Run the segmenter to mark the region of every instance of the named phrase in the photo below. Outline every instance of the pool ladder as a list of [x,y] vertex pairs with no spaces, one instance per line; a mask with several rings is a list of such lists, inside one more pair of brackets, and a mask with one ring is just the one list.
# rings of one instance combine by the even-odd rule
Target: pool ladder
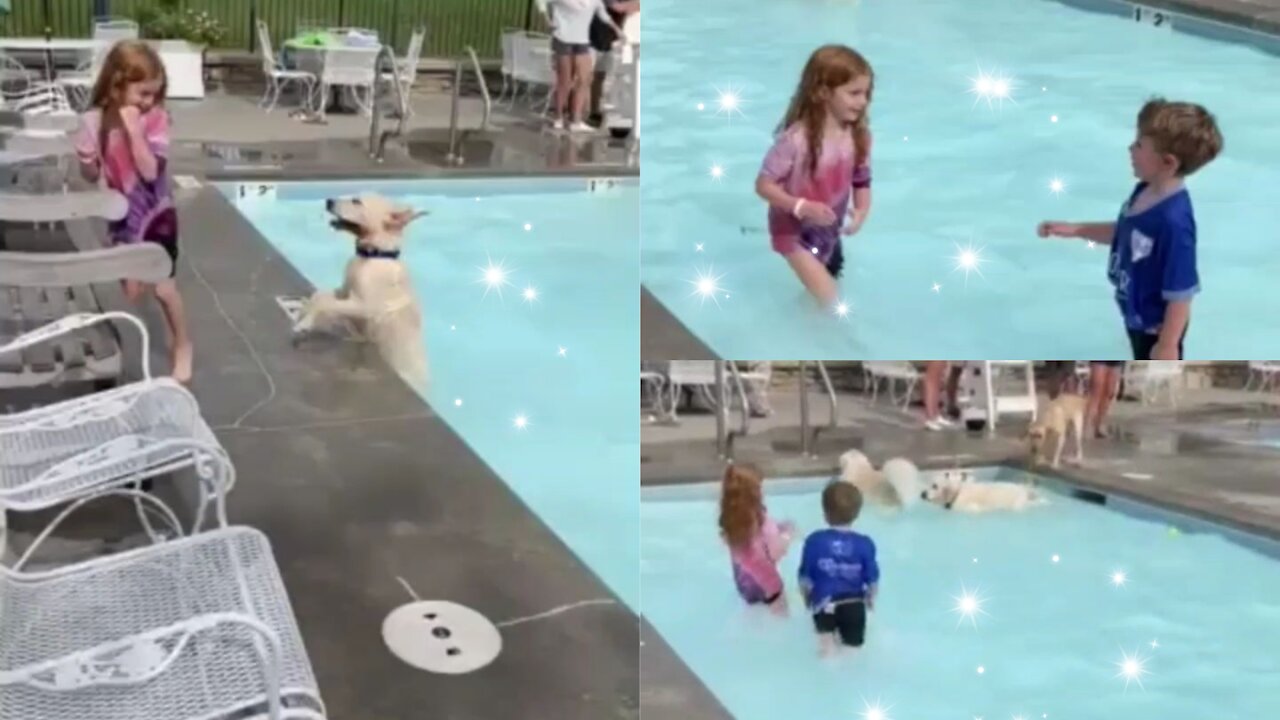
[[[716,362],[717,403],[716,408],[716,445],[718,457],[728,462],[733,460],[735,438],[748,435],[750,424],[750,410],[742,380],[736,364],[732,362]],[[810,363],[802,361],[799,365],[799,408],[800,452],[803,457],[815,457],[819,436],[824,430],[834,430],[838,426],[837,399],[828,371],[822,361],[814,362],[828,399],[829,409],[829,420],[825,426],[810,427],[809,378],[808,367]],[[741,419],[737,431],[729,429],[729,408],[726,369],[733,382],[740,403]]]
[[[475,132],[486,132],[492,129],[490,122],[492,107],[492,99],[477,54],[473,47],[466,45],[467,58],[462,58],[456,61],[454,71],[450,117],[449,143],[445,161],[452,165],[461,166],[465,161],[461,149],[468,135]],[[461,87],[464,74],[464,67],[468,59],[476,77],[484,103],[484,113],[480,127],[467,130],[459,130],[459,110]]]
[[381,130],[382,115],[378,108],[378,98],[376,82],[371,105],[371,118],[369,140],[369,156],[380,164],[385,160],[385,147],[390,137],[403,137],[409,108],[400,79],[400,68],[391,46],[383,44],[380,48],[375,64],[375,68],[381,69],[385,60],[391,67],[392,80],[389,84],[393,86],[398,110],[398,121],[394,130]]

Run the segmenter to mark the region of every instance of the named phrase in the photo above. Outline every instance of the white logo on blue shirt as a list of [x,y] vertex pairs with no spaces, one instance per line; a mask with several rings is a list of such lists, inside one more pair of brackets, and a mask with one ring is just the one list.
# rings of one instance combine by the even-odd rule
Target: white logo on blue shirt
[[1132,262],[1136,263],[1144,259],[1150,255],[1154,246],[1154,240],[1141,232],[1135,228],[1131,234],[1131,252]]

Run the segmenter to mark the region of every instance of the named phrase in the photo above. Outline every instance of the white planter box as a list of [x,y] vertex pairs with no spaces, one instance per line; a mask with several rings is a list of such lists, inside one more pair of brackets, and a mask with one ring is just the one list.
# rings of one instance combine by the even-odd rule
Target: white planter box
[[203,47],[181,40],[155,40],[148,42],[158,53],[165,67],[168,82],[167,97],[174,99],[201,99],[205,96],[203,65]]

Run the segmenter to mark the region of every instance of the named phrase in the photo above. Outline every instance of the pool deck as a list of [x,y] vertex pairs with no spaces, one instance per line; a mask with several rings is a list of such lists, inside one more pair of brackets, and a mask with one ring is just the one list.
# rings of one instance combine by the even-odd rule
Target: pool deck
[[[535,718],[636,720],[639,716],[639,620],[439,417],[369,350],[352,343],[314,341],[295,349],[275,297],[310,294],[310,285],[216,188],[206,184],[175,191],[184,241],[177,274],[196,347],[196,373],[192,387],[205,416],[237,467],[239,481],[229,498],[230,520],[265,531],[288,590],[330,717],[366,720]],[[280,110],[268,116],[254,106],[256,95],[218,92],[199,105],[175,104],[174,173],[199,178],[407,177],[578,173],[634,175],[616,142],[548,136],[517,111],[491,143],[496,150],[459,172],[406,152],[378,167],[359,150],[367,119],[335,116],[326,127],[297,123]],[[390,611],[413,600],[401,579],[422,599],[444,599],[470,606],[495,622],[522,620],[502,630],[504,649],[493,665],[467,675],[439,675],[417,670],[396,659],[382,642],[381,624]],[[53,556],[78,557],[137,542],[129,516],[90,513],[60,529],[50,546]],[[447,102],[428,94],[416,99],[414,137],[426,137],[448,123]],[[12,548],[21,548],[42,526],[40,517],[13,518]],[[608,168],[563,162],[565,146],[573,153],[602,151],[612,159]],[[140,312],[157,338],[162,336],[158,309],[148,304]],[[239,155],[231,164],[210,157],[212,147]],[[162,373],[168,365],[158,347],[152,359]]]
[[[1138,4],[1148,7],[1170,11],[1271,34],[1280,34],[1280,0],[1144,0]],[[1057,0],[1070,5],[1083,5],[1100,4],[1098,0]],[[1116,4],[1113,0],[1102,0],[1107,3]]]
[[[1128,401],[1117,402],[1110,416],[1117,431],[1113,439],[1087,441],[1084,467],[1036,471],[1103,494],[1112,494],[1280,539],[1280,485],[1276,481],[1276,469],[1280,464],[1280,449],[1234,444],[1210,438],[1200,432],[1209,424],[1223,421],[1280,420],[1280,396],[1227,390],[1183,390],[1177,411]],[[830,476],[837,471],[839,454],[853,447],[862,450],[878,466],[891,457],[907,457],[923,468],[1004,464],[1025,466],[1024,422],[1002,421],[995,437],[962,431],[928,432],[921,427],[917,407],[906,413],[881,398],[876,404],[863,395],[840,393],[837,398],[838,429],[821,434],[814,458],[799,457],[799,402],[798,387],[774,387],[770,394],[772,416],[752,419],[748,435],[736,442],[735,458],[758,464],[769,477]],[[642,426],[642,485],[648,488],[718,480],[724,463],[716,458],[714,415],[682,413],[677,426],[648,423]],[[663,642],[646,627],[642,655],[641,707],[644,718],[718,720],[731,717],[692,672]],[[812,393],[809,402],[814,423],[827,422],[827,396]],[[739,415],[730,414],[730,427],[737,427]]]

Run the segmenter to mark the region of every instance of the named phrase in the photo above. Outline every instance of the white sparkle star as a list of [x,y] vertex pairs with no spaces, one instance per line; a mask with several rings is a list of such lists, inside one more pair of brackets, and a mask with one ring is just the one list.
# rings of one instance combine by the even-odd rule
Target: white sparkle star
[[976,670],[977,674],[984,674],[985,672],[985,667],[983,666],[978,666]]
[[726,289],[719,285],[719,281],[723,278],[723,275],[715,275],[712,268],[709,268],[705,271],[699,271],[695,280],[687,281],[694,286],[694,291],[690,294],[702,297],[702,303],[705,304],[705,299],[712,299],[719,307],[718,296],[724,293]]
[[567,357],[567,349],[561,345],[558,349],[558,355],[561,357]]
[[1114,664],[1121,669],[1115,677],[1124,677],[1126,681],[1125,688],[1127,692],[1130,682],[1137,682],[1141,688],[1145,689],[1142,684],[1141,679],[1142,675],[1149,674],[1145,667],[1145,660],[1136,651],[1132,656],[1122,650],[1122,660]]
[[496,290],[501,298],[502,294],[502,287],[510,284],[508,278],[509,274],[509,270],[504,267],[504,261],[499,261],[496,265],[490,258],[487,267],[479,268],[483,274],[479,281],[486,286],[484,296],[486,297],[490,290]]
[[1060,118],[1056,115],[1051,115],[1050,119],[1051,123],[1057,123],[1059,119]]
[[513,425],[516,429],[523,430],[529,426],[528,417],[522,414],[518,414],[513,420]]
[[522,294],[523,297],[526,301],[531,303],[539,299],[539,295],[537,289],[532,286],[527,286],[524,290]]
[[698,111],[702,111],[705,110],[705,104],[703,103],[697,103],[696,107]]
[[842,300],[833,305],[832,312],[841,319],[845,319],[852,311],[851,306],[846,301]]
[[731,118],[734,114],[743,115],[742,108],[743,103],[740,92],[731,85],[723,89],[716,87],[717,97],[718,95],[716,115],[724,114]]
[[460,407],[462,404],[462,399],[460,398],[456,398],[454,402],[455,406]]
[[1121,587],[1125,585],[1127,581],[1127,576],[1123,570],[1116,570],[1111,574],[1110,579],[1112,584],[1117,587]]
[[942,287],[942,285],[936,282],[932,284],[932,291],[935,293],[940,293],[940,291]]
[[1096,243],[1097,242],[1091,240],[1087,241],[1086,245],[1088,249],[1093,249],[1096,247]]
[[993,106],[993,100],[1002,106],[1004,99],[1013,102],[1012,95],[1014,84],[1013,79],[998,73],[988,73],[979,68],[977,77],[970,77],[971,85],[969,92],[975,95],[974,107],[984,99],[987,103],[989,108]]
[[530,223],[525,223],[522,228],[526,231],[531,231],[532,229],[532,224]]
[[969,591],[962,586],[962,594],[951,598],[957,602],[952,610],[960,615],[957,627],[968,619],[976,628],[976,616],[980,614],[987,615],[982,608],[983,599],[978,593]]
[[1051,556],[1051,561],[1056,564],[1060,561],[1060,556],[1056,554],[1055,554]]
[[1159,645],[1158,641],[1153,639],[1150,643],[1150,648],[1155,649],[1159,647]]
[[953,258],[956,264],[954,271],[964,270],[966,287],[970,272],[977,272],[981,278],[980,264],[983,260],[981,256],[981,252],[983,248],[974,249],[972,245],[962,248],[956,243],[957,253]]
[[890,720],[888,713],[889,708],[882,708],[878,699],[874,704],[867,702],[864,698],[864,710],[862,716],[863,720]]
[[698,252],[703,252],[704,248],[704,244],[702,243],[699,243],[695,244],[695,251]]
[[724,170],[723,167],[717,164],[713,164],[709,171],[710,176],[715,180],[719,180],[723,178],[724,174]]
[[1054,177],[1049,184],[1049,189],[1053,194],[1058,195],[1065,191],[1065,183],[1061,179]]

